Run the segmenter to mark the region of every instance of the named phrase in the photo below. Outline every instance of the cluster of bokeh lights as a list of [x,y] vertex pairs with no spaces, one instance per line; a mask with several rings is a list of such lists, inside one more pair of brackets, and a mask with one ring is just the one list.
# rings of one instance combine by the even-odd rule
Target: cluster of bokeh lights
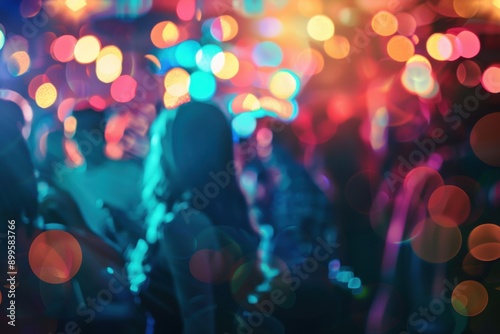
[[[341,124],[355,118],[361,121],[360,138],[378,154],[389,150],[388,129],[393,130],[395,140],[405,144],[425,135],[434,115],[451,108],[451,102],[443,96],[449,85],[454,91],[479,87],[492,95],[500,93],[500,65],[481,56],[487,46],[473,19],[497,22],[500,17],[500,1],[469,1],[463,0],[428,2],[425,6],[412,2],[392,8],[369,1],[358,1],[356,6],[319,0],[274,1],[281,6],[240,0],[233,12],[206,14],[195,0],[180,0],[175,7],[176,17],[150,23],[142,50],[132,51],[115,36],[106,36],[86,24],[80,30],[58,28],[40,34],[37,43],[23,36],[10,33],[0,24],[0,51],[9,77],[25,84],[29,96],[43,113],[53,112],[54,120],[64,133],[63,145],[67,166],[74,167],[85,165],[85,158],[73,137],[79,126],[76,111],[87,108],[106,113],[107,124],[104,130],[105,154],[112,159],[120,159],[125,155],[121,142],[131,127],[139,127],[144,137],[151,119],[140,118],[146,100],[150,109],[158,104],[170,111],[189,101],[206,101],[218,104],[228,114],[236,138],[250,138],[259,127],[259,118],[271,117],[292,123],[292,129],[303,145],[313,148],[330,140]],[[453,260],[466,245],[469,249],[463,261],[463,271],[473,275],[475,264],[500,259],[500,229],[497,222],[475,221],[479,216],[472,189],[482,186],[477,181],[449,182],[438,171],[446,154],[434,153],[427,158],[427,165],[412,166],[401,187],[394,192],[382,189],[375,197],[378,207],[372,208],[359,200],[358,189],[362,182],[372,186],[377,176],[369,172],[358,173],[347,182],[346,201],[356,210],[369,216],[375,232],[392,244],[409,244],[414,254],[425,262],[440,264]],[[56,284],[67,282],[77,273],[81,263],[81,251],[75,239],[66,233],[49,231],[37,237],[30,251],[30,264],[34,273],[43,281]],[[475,120],[467,143],[477,159],[487,166],[500,167],[499,112],[493,111]],[[242,265],[232,278],[225,270],[231,251],[201,249],[191,257],[191,273],[202,282],[216,282],[233,279],[236,287],[251,264]],[[467,280],[455,288],[451,304],[458,314],[471,317],[480,314],[488,305],[488,290],[479,282]],[[353,290],[361,289],[361,281],[348,270],[340,270],[340,262],[332,262],[330,269],[333,280],[344,283]],[[399,221],[387,223],[385,207],[402,210],[404,201],[419,204],[406,207],[407,225],[399,226]],[[70,0],[59,4],[77,15],[92,12],[86,1]],[[41,154],[47,154],[48,126],[35,135]],[[214,258],[215,276],[206,275],[206,257]],[[150,89],[144,94],[144,82],[159,81],[158,90]],[[463,234],[463,228],[472,222],[478,223],[467,238]],[[38,11],[24,8],[24,17],[33,17]],[[439,19],[447,20],[458,26],[435,24]],[[38,54],[37,47],[49,54],[44,58]],[[147,70],[153,80],[143,80]],[[500,188],[490,190],[493,198]]]

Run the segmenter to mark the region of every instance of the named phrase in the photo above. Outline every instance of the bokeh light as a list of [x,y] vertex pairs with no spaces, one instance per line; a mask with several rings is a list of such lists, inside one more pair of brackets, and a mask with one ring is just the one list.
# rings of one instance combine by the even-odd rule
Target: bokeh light
[[165,76],[164,81],[164,85],[166,90],[164,94],[163,100],[164,104],[167,109],[174,109],[184,103],[188,102],[192,99],[189,94],[190,80],[190,74],[185,70],[181,68],[172,68]]
[[401,77],[401,81],[405,89],[414,94],[425,97],[432,93],[433,89],[436,85],[435,80],[432,74],[432,69],[428,60],[420,55],[417,55],[410,58],[407,62],[405,68]]
[[201,71],[197,71],[192,73],[189,82],[189,93],[194,100],[205,101],[211,99],[215,93],[217,88],[216,83],[215,77],[210,73],[205,72]]
[[180,97],[186,95],[189,91],[190,81],[190,77],[189,73],[185,70],[181,68],[174,68],[169,71],[165,76],[164,81],[164,85],[167,93],[174,97]]
[[187,93],[181,96],[175,96],[171,95],[167,90],[164,95],[163,100],[164,106],[168,109],[174,109],[185,103],[189,102],[191,99],[189,93]]
[[74,49],[74,56],[76,61],[82,64],[87,64],[93,62],[98,57],[101,47],[100,41],[95,36],[89,35],[80,38],[76,43]]
[[207,44],[203,46],[196,52],[195,59],[197,65],[200,70],[207,72],[211,72],[211,63],[214,56],[219,53],[223,50],[218,46],[214,44]]
[[136,93],[137,83],[135,79],[128,75],[122,75],[115,80],[111,85],[110,91],[111,95],[115,101],[125,103],[130,101],[134,98]]
[[224,256],[221,251],[210,249],[203,249],[196,252],[190,259],[189,264],[189,268],[191,273],[195,278],[201,282],[206,283],[219,283],[225,279],[226,267],[226,260]]
[[325,41],[329,39],[334,35],[335,27],[333,21],[328,17],[324,15],[315,15],[308,20],[307,27],[307,31],[310,37],[318,41]]
[[60,122],[65,122],[64,121],[72,112],[75,106],[75,99],[71,98],[67,98],[60,103],[57,109],[57,118],[58,118]]
[[480,283],[476,281],[471,280],[467,280],[462,282],[455,287],[453,291],[451,299],[452,301],[452,305],[456,312],[462,315],[471,317],[479,314],[484,311],[488,303],[488,293],[485,287]]
[[459,225],[465,222],[469,216],[471,209],[471,205],[470,200],[465,191],[456,186],[450,185],[446,185],[438,188],[434,191],[429,199],[428,206],[429,213],[434,222],[447,227]]
[[470,233],[468,241],[468,245],[471,255],[475,258],[481,261],[494,261],[500,258],[500,226],[489,223],[485,223],[487,224],[482,224],[474,228],[472,232]]
[[341,59],[345,58],[349,55],[350,49],[350,44],[347,38],[343,36],[336,35],[324,42],[324,49],[327,55],[335,59]]
[[472,255],[469,251],[465,256],[462,262],[462,269],[468,274],[473,276],[477,276],[481,274],[485,268],[486,264],[485,262],[479,260]]
[[500,131],[498,131],[498,124],[500,124],[500,112],[494,112],[482,117],[474,126],[470,135],[470,144],[475,155],[483,162],[492,166],[500,167]]
[[152,43],[158,48],[166,48],[176,44],[179,39],[179,32],[178,28],[176,24],[170,21],[164,21],[155,25],[151,31],[150,36]]
[[11,55],[7,64],[8,69],[11,75],[15,76],[19,76],[24,74],[28,71],[30,67],[31,61],[30,57],[27,52],[23,51],[18,51],[16,52],[15,52]]
[[430,61],[426,58],[424,56],[420,55],[417,54],[409,59],[407,62],[407,66],[411,66],[410,65],[415,63],[419,63],[423,65],[428,68],[429,72],[430,70],[431,72],[432,68]]
[[107,103],[106,99],[101,96],[97,95],[94,95],[90,97],[88,102],[89,102],[93,109],[97,111],[101,111],[105,109],[107,105]]
[[124,114],[114,115],[108,120],[104,133],[105,138],[107,143],[115,144],[119,143],[123,136],[130,119],[129,113],[122,113]]
[[71,11],[76,12],[86,7],[87,5],[87,0],[65,0],[65,4]]
[[462,45],[460,41],[455,34],[446,33],[444,37],[447,37],[450,42],[452,47],[452,51],[450,55],[447,60],[450,61],[454,61],[461,57],[462,55]]
[[456,13],[457,14],[461,17],[466,18],[471,18],[475,16],[478,12],[482,4],[480,3],[483,1],[477,0],[453,0],[453,7]]
[[195,14],[196,8],[196,0],[181,0],[177,3],[176,10],[177,15],[181,20],[185,21],[189,21],[192,20]]
[[283,25],[281,21],[277,18],[273,17],[268,17],[261,19],[258,23],[258,29],[260,34],[265,37],[270,38],[280,35],[283,30]]
[[81,152],[78,145],[74,140],[70,139],[66,139],[63,143],[64,143],[64,151],[66,155],[66,158],[65,163],[68,167],[73,168],[80,167],[78,166],[83,166],[85,162],[85,158]]
[[176,46],[175,54],[175,58],[178,64],[183,67],[188,68],[192,68],[197,66],[196,56],[200,48],[200,44],[196,41],[192,40],[188,40],[183,42]]
[[500,93],[500,66],[495,65],[489,67],[484,71],[481,82],[482,82],[483,87],[488,91],[492,93]]
[[257,66],[263,66],[261,67],[267,66],[274,67],[278,66],[282,63],[283,59],[283,54],[281,49],[279,45],[273,42],[266,41],[268,42],[264,42],[258,43],[255,47],[252,52],[252,58],[254,62]]
[[35,16],[39,13],[42,8],[42,3],[38,1],[33,1],[23,0],[25,1],[21,1],[20,8],[20,13],[23,18],[31,18]]
[[229,105],[229,110],[233,115],[237,115],[246,112],[252,111],[256,111],[260,109],[260,101],[254,94],[248,93],[246,94],[239,94],[233,98]]
[[415,52],[415,48],[413,43],[409,38],[402,36],[393,36],[389,41],[387,45],[387,52],[390,57],[394,60],[400,62],[405,62],[413,56]]
[[443,61],[448,60],[451,56],[453,52],[453,45],[449,38],[445,34],[437,33],[433,33],[428,39],[426,43],[426,48],[429,55],[436,60]]
[[[412,256],[411,271],[425,273],[417,290],[427,297],[438,289],[443,271],[425,271],[430,263],[455,265],[495,292],[500,281],[495,272],[500,254],[500,228],[497,223],[479,224],[487,219],[495,218],[500,204],[500,182],[494,167],[500,167],[500,110],[495,110],[500,90],[500,66],[495,57],[497,23],[500,18],[500,0],[399,1],[251,0],[120,1],[111,7],[97,1],[63,0],[61,14],[50,18],[50,24],[41,24],[40,0],[24,0],[20,7],[21,17],[33,17],[16,28],[9,17],[2,19],[9,29],[0,26],[0,47],[4,68],[0,70],[1,83],[14,86],[11,93],[0,88],[0,100],[16,91],[31,97],[39,109],[30,141],[35,165],[43,166],[56,155],[65,167],[75,168],[93,178],[95,159],[121,160],[124,165],[148,155],[148,134],[162,104],[170,111],[189,101],[207,101],[221,109],[229,117],[236,153],[247,143],[257,144],[256,162],[241,161],[250,208],[254,225],[266,220],[275,227],[273,239],[263,226],[251,226],[265,238],[257,255],[261,262],[242,260],[201,244],[201,238],[194,236],[173,253],[184,253],[192,276],[202,283],[220,283],[232,277],[233,288],[241,299],[257,305],[268,297],[265,289],[280,283],[270,279],[249,294],[249,281],[261,279],[255,273],[259,265],[265,277],[277,269],[266,267],[273,251],[286,262],[280,270],[303,261],[315,235],[294,246],[283,224],[272,206],[253,211],[254,207],[279,198],[273,192],[291,193],[303,201],[301,189],[291,190],[301,179],[292,164],[311,172],[312,191],[332,202],[342,200],[336,212],[353,223],[351,232],[373,232],[382,239],[372,245],[363,233],[352,246],[382,247],[375,252],[384,256],[381,269],[371,272],[396,286]],[[367,295],[373,296],[373,309],[385,316],[394,309],[413,311],[411,301],[401,308],[371,287],[365,288],[356,276],[360,261],[348,268],[331,261],[331,282],[320,272],[325,282],[362,291],[354,300],[353,312],[367,314]],[[479,320],[460,317],[480,313],[482,305],[457,289],[453,306],[457,311],[427,325],[432,332],[449,332],[445,319],[454,318],[456,333],[467,320],[472,329]],[[105,119],[104,148],[88,156],[80,134],[96,119]],[[388,332],[405,323],[405,319],[384,319],[371,313],[364,328],[371,332]],[[314,317],[319,313],[302,305],[308,286],[322,280],[304,282],[304,291],[291,292],[286,305],[301,307],[290,309],[290,319],[304,310]],[[66,277],[73,275],[64,256],[50,258]],[[331,319],[316,326],[327,333],[339,329]],[[469,249],[463,248],[462,232],[467,237]],[[305,231],[295,224],[289,227],[299,234]],[[285,132],[278,133],[274,126],[286,126]],[[372,319],[385,324],[375,329]],[[336,232],[323,225],[330,237]],[[140,292],[139,284],[133,284],[133,292]],[[242,247],[237,258],[247,255]],[[307,227],[315,228],[307,218]],[[318,219],[320,212],[310,212]]]
[[123,158],[124,152],[123,146],[119,143],[106,143],[105,149],[104,152],[107,157],[112,160],[119,160]]
[[210,27],[211,34],[217,41],[226,42],[236,37],[238,30],[238,24],[236,20],[231,16],[227,15],[223,15],[214,19]]
[[431,218],[420,222],[416,225],[412,232],[410,241],[413,252],[422,259],[430,263],[444,263],[455,257],[460,249],[462,242],[462,236],[458,227],[447,227],[437,224]]
[[211,69],[214,75],[220,79],[228,80],[234,77],[237,73],[239,69],[239,62],[237,57],[233,53],[229,52],[220,52],[214,56],[211,63]]
[[149,54],[148,54],[143,57],[152,63],[150,64],[154,64],[155,69],[153,70],[157,71],[160,71],[162,68],[162,66],[159,59],[155,55]]
[[396,17],[391,13],[387,11],[380,11],[374,15],[371,22],[371,26],[373,30],[379,35],[384,36],[389,36],[395,34],[398,29],[398,21]]
[[43,74],[41,74],[34,77],[31,80],[28,86],[28,92],[30,97],[34,100],[36,99],[35,94],[36,94],[36,90],[44,83],[48,83],[51,81],[50,80],[47,75]]
[[300,52],[295,58],[293,64],[293,70],[301,76],[311,76],[319,73],[323,70],[325,62],[323,55],[318,50],[311,48],[307,48]]
[[71,138],[75,134],[77,127],[77,119],[73,116],[68,116],[64,121],[64,125],[63,123],[64,128],[64,132],[66,137]]
[[75,37],[71,35],[63,35],[58,38],[53,42],[52,47],[52,55],[54,59],[60,62],[68,62],[74,59],[74,51],[77,41]]
[[478,85],[481,81],[481,77],[482,73],[480,68],[478,64],[473,61],[469,60],[465,60],[457,67],[457,71],[456,73],[458,81],[463,85],[467,87],[474,87]]
[[29,264],[34,274],[41,280],[47,283],[54,284],[59,284],[67,282],[77,274],[80,268],[82,261],[82,251],[78,242],[75,237],[65,231],[55,230],[43,232],[34,239],[29,250]]
[[276,97],[280,99],[290,99],[296,96],[298,92],[300,87],[300,83],[299,79],[296,74],[288,70],[279,70],[271,76],[269,87],[270,92]]
[[6,40],[3,50],[1,54],[4,60],[8,62],[9,57],[16,52],[21,51],[28,52],[29,46],[28,40],[25,38],[21,36],[17,35],[10,35]]
[[396,14],[397,21],[398,23],[398,27],[397,29],[398,33],[404,36],[412,36],[415,32],[417,25],[415,18],[411,14],[403,12],[401,12]]
[[257,124],[255,117],[250,113],[243,113],[236,116],[232,121],[232,127],[235,133],[240,137],[244,138],[248,137],[255,131]]
[[465,58],[473,58],[479,53],[480,49],[480,42],[477,36],[473,32],[467,31],[462,31],[457,35],[457,39],[461,46],[461,56]]
[[407,192],[416,194],[421,202],[427,203],[430,197],[435,190],[444,185],[443,179],[439,172],[434,169],[427,166],[420,166],[412,169],[407,175],[404,180],[403,186],[405,191]]
[[280,118],[284,120],[290,120],[294,119],[297,115],[298,111],[298,106],[296,100],[281,100],[268,96],[264,96],[266,97],[259,98],[259,102],[262,109],[263,110],[270,112],[274,114]]
[[51,83],[42,83],[44,84],[40,85],[36,91],[35,98],[35,100],[38,106],[45,109],[53,105],[57,98],[57,90],[55,86]]
[[115,46],[105,46],[100,52],[96,60],[96,74],[99,80],[105,83],[109,83],[117,79],[121,75],[122,71],[122,64],[123,56],[120,50]]

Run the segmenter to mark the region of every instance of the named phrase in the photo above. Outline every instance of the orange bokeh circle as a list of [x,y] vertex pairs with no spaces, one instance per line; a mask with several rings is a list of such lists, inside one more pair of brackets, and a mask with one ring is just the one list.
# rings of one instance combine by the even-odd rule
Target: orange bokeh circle
[[461,282],[461,283],[457,285],[453,291],[452,296],[452,305],[456,312],[464,316],[474,316],[480,314],[486,307],[488,303],[488,294],[486,289],[481,283],[471,280]]
[[500,258],[500,226],[493,224],[483,224],[478,226],[470,233],[468,241],[468,245],[470,250],[471,255],[477,259],[483,261],[493,261]]
[[52,230],[43,232],[34,239],[30,247],[29,254],[29,263],[32,270],[39,279],[47,283],[56,284],[65,283],[74,277],[79,270],[82,262],[82,250],[77,240],[70,234],[64,231],[56,230]]

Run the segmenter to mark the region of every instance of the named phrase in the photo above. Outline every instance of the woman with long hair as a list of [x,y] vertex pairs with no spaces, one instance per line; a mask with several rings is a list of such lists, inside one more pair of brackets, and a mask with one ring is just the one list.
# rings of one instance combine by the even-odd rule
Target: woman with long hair
[[238,185],[233,155],[232,134],[228,121],[220,110],[212,105],[204,103],[188,103],[173,111],[163,111],[150,129],[151,139],[150,153],[145,163],[142,199],[146,212],[146,229],[144,238],[139,240],[135,249],[130,252],[128,270],[131,282],[131,289],[139,293],[142,302],[151,315],[151,325],[157,333],[165,331],[191,333],[221,333],[234,330],[232,322],[239,307],[232,297],[228,284],[236,264],[254,258],[258,240],[257,235],[250,223],[246,201]]

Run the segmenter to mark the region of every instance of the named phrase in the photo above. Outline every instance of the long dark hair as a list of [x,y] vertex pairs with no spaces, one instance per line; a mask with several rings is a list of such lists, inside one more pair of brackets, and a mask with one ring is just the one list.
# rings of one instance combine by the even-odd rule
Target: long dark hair
[[[217,107],[206,103],[192,102],[181,106],[176,110],[164,110],[157,118],[150,130],[151,140],[150,153],[145,163],[142,198],[144,206],[147,210],[147,241],[151,243],[156,240],[155,235],[159,226],[168,214],[175,211],[176,206],[180,203],[186,204],[191,208],[202,212],[209,217],[214,225],[237,228],[256,238],[256,234],[250,225],[247,203],[239,187],[234,168],[234,159],[231,128],[227,119]],[[205,190],[211,187],[217,195],[207,194]],[[197,205],[195,199],[204,199],[204,205]],[[224,178],[224,183],[215,181],[218,175]]]

